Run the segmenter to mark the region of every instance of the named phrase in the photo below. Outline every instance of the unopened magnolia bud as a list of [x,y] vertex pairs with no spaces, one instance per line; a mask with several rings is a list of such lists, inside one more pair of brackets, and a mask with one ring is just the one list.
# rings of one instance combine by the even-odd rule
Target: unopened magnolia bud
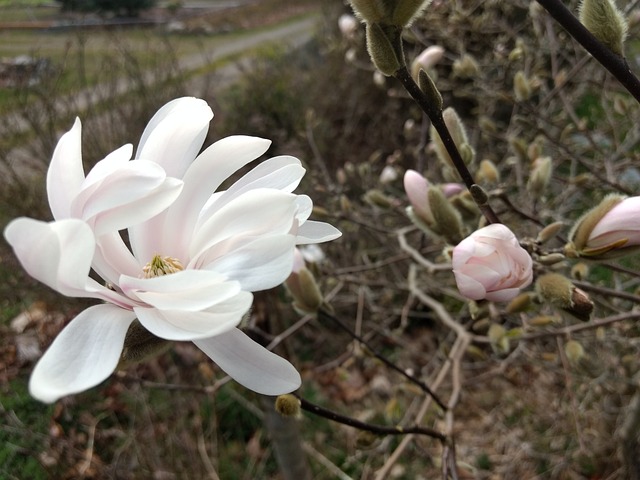
[[295,396],[291,394],[285,394],[277,397],[275,403],[275,410],[281,415],[285,417],[300,417],[301,413],[301,403],[299,399]]
[[539,244],[543,244],[556,236],[564,226],[564,223],[560,221],[551,224],[543,228],[539,233],[535,241]]
[[531,95],[532,91],[531,85],[528,79],[525,75],[523,71],[518,71],[515,75],[513,80],[514,84],[514,91],[516,99],[519,102],[525,101],[529,99]]
[[323,297],[312,273],[306,267],[301,269],[297,272],[293,272],[287,280],[285,284],[294,298],[294,308],[299,312],[304,314],[317,312],[323,302]]
[[[475,153],[469,144],[465,127],[456,112],[452,107],[448,107],[442,113],[443,119],[448,130],[465,163],[469,164],[474,160]],[[453,165],[453,162],[440,136],[432,124],[430,131],[435,153],[441,161],[448,165]]]
[[617,7],[614,0],[583,0],[579,9],[579,17],[584,26],[600,41],[616,54],[620,56],[624,56],[624,44],[628,31],[628,24],[623,14]]
[[394,2],[385,2],[388,3],[395,4],[395,9],[394,7],[390,23],[402,27],[408,27],[423,13],[424,9],[428,7],[432,0],[397,0]]
[[527,183],[527,188],[533,195],[538,196],[544,191],[550,180],[553,167],[551,157],[539,157],[533,162],[532,169],[529,180]]
[[537,293],[540,299],[584,321],[589,321],[594,305],[585,292],[575,287],[571,281],[562,275],[555,273],[548,273],[538,277],[535,287]]
[[125,368],[131,365],[162,353],[172,344],[168,341],[157,337],[151,333],[141,325],[139,321],[135,320],[130,326],[125,337],[123,349],[119,363],[118,368]]
[[599,205],[585,214],[576,222],[569,236],[570,241],[564,248],[570,255],[598,259],[614,258],[637,250],[640,246],[640,230],[634,221],[640,211],[640,197],[626,197],[613,194],[604,198]]
[[365,193],[364,198],[365,201],[373,205],[385,209],[389,209],[392,205],[392,201],[383,193],[377,189],[372,189]]
[[430,76],[425,72],[427,71],[420,69],[418,76],[418,83],[420,88],[429,100],[431,104],[435,106],[438,110],[442,110],[443,104],[443,100],[441,95],[435,84]]
[[376,23],[367,23],[366,28],[367,49],[370,56],[377,69],[387,76],[391,76],[404,65],[404,60],[402,51],[401,28],[390,25],[384,25]]
[[480,163],[476,177],[478,182],[485,183],[494,184],[500,182],[500,174],[497,168],[493,162],[487,159],[483,159]]
[[498,324],[492,323],[488,331],[487,335],[490,341],[491,346],[495,353],[501,355],[505,355],[509,353],[510,349],[510,343],[509,338],[506,331],[503,326]]
[[571,276],[577,280],[581,281],[586,279],[589,274],[589,267],[586,263],[580,262],[572,266],[571,272]]
[[435,230],[439,233],[451,244],[456,244],[461,241],[463,237],[462,230],[462,221],[459,213],[451,204],[442,192],[439,187],[431,187],[428,192],[428,198],[429,204],[435,225]]
[[552,315],[539,315],[532,318],[528,321],[529,325],[534,326],[546,326],[552,324],[558,323],[562,320],[558,316]]
[[411,68],[412,77],[417,80],[419,71],[421,69],[428,71],[434,67],[442,58],[445,52],[444,48],[438,45],[432,45],[424,50],[416,57],[412,63]]
[[570,340],[566,342],[564,349],[566,356],[570,363],[575,364],[579,363],[579,361],[583,358],[585,354],[583,346],[578,342],[574,340]]
[[565,260],[565,255],[561,253],[552,253],[550,254],[542,255],[537,258],[538,262],[543,265],[549,266],[554,265]]
[[521,293],[512,300],[510,301],[505,310],[507,314],[512,314],[526,311],[531,304],[531,295],[528,293]]
[[480,185],[474,184],[468,189],[474,201],[477,205],[482,206],[487,205],[488,201],[488,195],[484,189]]
[[350,3],[357,16],[366,22],[375,23],[384,21],[388,14],[388,10],[383,2],[375,0],[350,0]]
[[472,78],[476,76],[479,71],[479,66],[476,60],[469,54],[465,54],[454,62],[452,67],[454,76],[462,78]]

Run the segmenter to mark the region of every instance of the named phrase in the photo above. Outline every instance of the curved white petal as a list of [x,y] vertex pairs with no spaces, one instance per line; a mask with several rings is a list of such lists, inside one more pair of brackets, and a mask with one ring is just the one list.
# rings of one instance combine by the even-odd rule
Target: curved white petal
[[29,389],[32,396],[46,403],[51,403],[64,396],[84,391],[102,382],[113,372],[117,365],[121,354],[126,333],[135,316],[134,312],[106,304],[91,307],[82,312],[65,327],[35,366],[29,382]]
[[77,117],[73,127],[61,137],[54,151],[47,174],[46,185],[49,204],[54,218],[60,219],[69,218],[71,203],[76,194],[80,191],[81,185],[85,178],[82,164],[81,145],[81,122]]
[[243,136],[230,136],[222,139],[214,143],[199,155],[184,175],[184,188],[181,194],[164,218],[163,231],[161,236],[164,240],[164,244],[160,247],[162,251],[170,251],[172,255],[180,257],[184,256],[188,247],[188,240],[200,213],[207,201],[224,180],[238,170],[264,153],[268,148],[271,142],[262,138]]
[[133,147],[130,143],[123,146],[108,154],[104,159],[99,161],[92,167],[82,185],[82,189],[85,190],[100,182],[107,177],[111,175],[117,170],[126,166],[132,157]]
[[298,195],[296,199],[297,210],[296,214],[296,218],[300,225],[307,221],[311,214],[313,210],[313,203],[310,197],[306,195]]
[[296,233],[296,245],[319,243],[325,242],[339,238],[342,234],[338,229],[327,223],[307,220],[306,222],[299,227]]
[[168,176],[182,178],[189,165],[193,162],[205,139],[213,113],[211,109],[204,100],[191,97],[183,97],[172,101],[163,106],[150,120],[143,133],[136,154],[136,158],[154,161],[164,168]]
[[[305,169],[301,166],[301,162],[297,158],[290,156],[278,156],[267,160],[259,164],[233,184],[229,189],[224,192],[213,202],[207,202],[201,213],[200,220],[208,218],[213,213],[213,209],[217,209],[221,208],[231,201],[249,190],[264,188],[274,189],[290,193],[298,186],[305,173]],[[311,200],[307,197],[308,203],[312,206]],[[299,195],[298,198],[303,197]]]
[[194,233],[189,250],[189,257],[193,260],[218,243],[232,237],[285,234],[289,232],[293,223],[295,212],[295,195],[271,189],[259,189],[246,192],[217,211]]
[[61,293],[70,296],[76,296],[79,290],[84,291],[90,268],[95,248],[95,241],[92,231],[85,222],[75,219],[67,219],[49,223],[23,217],[16,219],[9,223],[4,232],[5,238],[13,248],[16,255],[27,273],[38,280]]
[[223,302],[217,304],[209,311],[158,310],[158,309],[138,307],[133,309],[141,324],[152,333],[161,338],[178,341],[193,340],[215,336],[226,332],[237,326],[251,306],[253,295],[248,292],[239,292],[238,294]]
[[206,309],[220,302],[227,300],[240,292],[240,283],[229,281],[219,272],[200,270],[184,270],[178,272],[153,278],[142,278],[122,276],[119,281],[119,286],[127,296],[139,299],[149,305],[162,310],[174,310],[197,311]]
[[260,237],[245,245],[235,249],[229,253],[213,261],[206,263],[201,267],[223,274],[228,278],[239,282],[243,290],[252,291],[260,291],[275,287],[283,282],[290,274],[293,268],[295,244],[295,238],[291,235],[277,235],[268,237]]
[[301,386],[301,378],[298,372],[287,360],[272,353],[252,340],[237,328],[225,333],[208,339],[195,340],[194,343],[222,369],[236,381],[247,388],[261,394],[274,396],[292,392]]
[[102,235],[97,240],[96,249],[91,267],[103,278],[115,286],[117,286],[119,281],[120,275],[139,276],[142,272],[142,266],[133,255],[126,245],[119,233],[118,231]]

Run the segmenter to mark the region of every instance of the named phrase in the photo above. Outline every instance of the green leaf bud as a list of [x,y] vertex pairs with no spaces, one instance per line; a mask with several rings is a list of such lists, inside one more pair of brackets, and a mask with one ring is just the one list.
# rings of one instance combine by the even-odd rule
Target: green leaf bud
[[373,62],[378,70],[387,76],[391,76],[401,68],[404,64],[401,35],[401,28],[395,26],[376,23],[367,23],[366,28],[367,50]]
[[434,220],[434,229],[446,239],[450,243],[455,245],[461,241],[463,237],[462,228],[462,221],[459,213],[452,205],[439,187],[431,187],[428,192],[428,200]]
[[[456,112],[452,107],[448,107],[442,113],[443,119],[451,136],[463,159],[466,164],[472,163],[475,157],[475,153],[468,141],[466,130],[460,118]],[[448,165],[453,165],[453,162],[440,136],[434,126],[432,125],[430,129],[431,137],[436,155],[444,163]]]
[[420,88],[427,97],[431,104],[435,105],[438,110],[442,110],[443,105],[443,101],[442,96],[432,79],[427,72],[422,69],[420,69],[418,76],[418,84]]
[[390,24],[408,28],[423,12],[430,4],[432,0],[396,0],[396,6],[393,12]]
[[386,0],[350,0],[350,3],[356,15],[367,23],[376,23],[383,22],[387,17],[389,13]]
[[624,56],[624,44],[628,31],[628,24],[623,14],[617,7],[614,0],[583,0],[579,8],[579,18],[582,23],[595,37],[612,51],[620,56]]

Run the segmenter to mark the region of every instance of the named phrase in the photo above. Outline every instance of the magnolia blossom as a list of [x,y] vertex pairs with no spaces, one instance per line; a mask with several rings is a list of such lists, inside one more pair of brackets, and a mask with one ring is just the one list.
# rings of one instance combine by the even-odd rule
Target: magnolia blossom
[[[298,159],[288,156],[273,157],[251,170],[225,190],[216,191],[228,177],[264,153],[271,143],[267,140],[237,135],[219,140],[198,155],[214,113],[204,101],[193,98],[179,98],[162,107],[146,126],[133,160],[131,145],[120,147],[101,161],[85,176],[82,168],[80,120],[61,138],[55,150],[47,175],[47,194],[55,222],[48,223],[26,218],[15,219],[3,232],[27,273],[66,296],[98,298],[106,303],[86,308],[66,326],[34,368],[29,385],[32,396],[49,403],[63,396],[83,391],[105,380],[117,367],[128,328],[135,319],[152,334],[163,339],[192,341],[236,381],[258,393],[273,395],[294,391],[300,384],[300,375],[290,363],[260,346],[236,328],[252,303],[252,292],[271,288],[283,282],[292,270],[295,245],[322,242],[336,238],[341,234],[330,225],[308,220],[313,204],[308,196],[292,194],[305,172]],[[88,276],[92,269],[103,279],[107,287]],[[128,231],[130,249],[118,231]]]
[[601,218],[589,234],[585,248],[592,249],[598,249],[621,242],[621,247],[626,248],[640,245],[640,196],[623,198],[619,203],[618,203]]
[[457,245],[453,250],[452,265],[458,289],[463,296],[473,300],[508,301],[514,298],[522,288],[527,287],[532,281],[532,260],[529,254],[520,246],[516,237],[507,227],[501,224],[492,224],[476,231]]
[[428,71],[434,67],[442,58],[445,52],[444,48],[438,45],[431,45],[424,50],[413,60],[411,67],[412,74],[416,79],[420,69]]

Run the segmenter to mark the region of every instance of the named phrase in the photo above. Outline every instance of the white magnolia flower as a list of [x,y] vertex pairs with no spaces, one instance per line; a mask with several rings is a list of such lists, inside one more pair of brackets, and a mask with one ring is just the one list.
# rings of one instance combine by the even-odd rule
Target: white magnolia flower
[[[27,273],[66,296],[98,298],[107,302],[86,309],[66,326],[34,368],[29,387],[33,396],[46,402],[93,387],[107,378],[117,366],[129,326],[136,317],[151,334],[164,339],[192,341],[239,383],[259,393],[275,395],[293,391],[300,386],[300,375],[290,363],[262,347],[236,328],[252,302],[252,291],[264,290],[282,283],[292,270],[295,245],[327,241],[341,236],[338,230],[325,223],[309,221],[313,201],[307,196],[292,194],[305,172],[298,159],[288,156],[273,157],[248,172],[226,190],[216,191],[228,177],[265,152],[271,143],[265,139],[235,135],[216,142],[198,155],[213,115],[206,102],[193,98],[179,98],[162,107],[147,125],[133,161],[131,144],[116,150],[99,163],[84,177],[81,154],[81,128],[79,120],[58,142],[47,175],[47,195],[55,220],[51,224],[23,217],[12,221],[4,233]],[[89,277],[91,268],[110,285],[110,289]],[[118,231],[128,229],[130,250]]]

